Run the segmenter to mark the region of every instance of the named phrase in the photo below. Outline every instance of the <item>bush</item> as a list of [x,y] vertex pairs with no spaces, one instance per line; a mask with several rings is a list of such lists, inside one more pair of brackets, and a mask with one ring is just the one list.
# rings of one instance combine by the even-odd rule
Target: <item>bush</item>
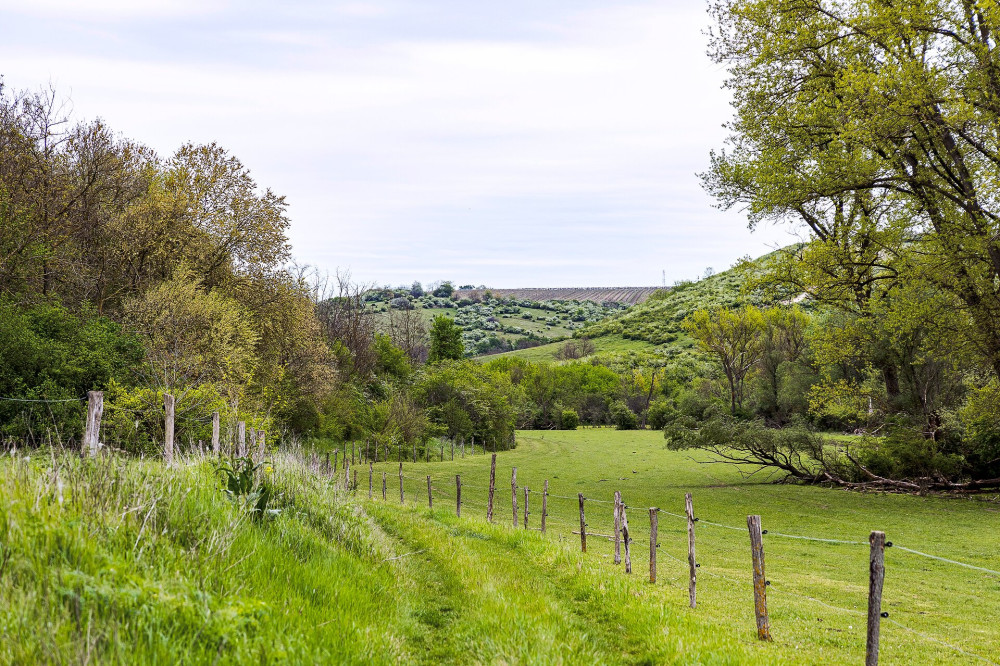
[[560,428],[563,430],[576,430],[579,424],[579,414],[574,410],[569,409],[561,412]]
[[663,398],[659,398],[651,403],[648,409],[647,416],[647,424],[652,429],[661,430],[679,414],[667,399]]
[[633,430],[637,428],[638,421],[635,413],[621,400],[617,400],[610,405],[610,417],[612,422],[618,430]]

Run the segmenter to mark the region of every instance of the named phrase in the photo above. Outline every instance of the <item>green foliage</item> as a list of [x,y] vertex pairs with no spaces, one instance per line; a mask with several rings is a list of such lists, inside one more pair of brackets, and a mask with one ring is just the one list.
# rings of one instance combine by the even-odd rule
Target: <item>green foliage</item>
[[628,406],[625,402],[618,400],[611,404],[609,410],[610,419],[617,430],[633,430],[637,428],[638,424],[638,419],[636,415]]
[[926,437],[918,430],[898,424],[891,428],[889,434],[883,437],[867,437],[852,448],[856,459],[868,470],[878,476],[893,479],[914,479],[938,477],[951,478],[958,478],[965,465],[961,455],[945,451],[946,445]]
[[561,411],[560,425],[560,429],[565,430],[576,430],[579,424],[579,415],[575,410],[565,409]]
[[267,476],[273,474],[273,467],[271,463],[264,462],[255,464],[251,457],[234,457],[227,462],[220,463],[216,469],[223,482],[223,490],[240,511],[250,516],[252,520],[259,522],[267,518],[273,518],[280,514],[280,509],[274,508],[275,491]]
[[454,360],[461,359],[464,355],[464,348],[462,342],[462,332],[452,319],[443,315],[439,315],[434,318],[430,331],[430,349],[428,359],[428,363],[435,363],[447,360]]
[[412,375],[413,371],[408,355],[404,351],[394,344],[389,336],[381,333],[376,333],[374,343],[374,349],[376,356],[376,372],[381,375],[389,377],[399,381],[405,381]]
[[670,422],[675,418],[678,412],[667,398],[658,398],[650,403],[647,413],[647,425],[652,429],[657,430],[661,430]]

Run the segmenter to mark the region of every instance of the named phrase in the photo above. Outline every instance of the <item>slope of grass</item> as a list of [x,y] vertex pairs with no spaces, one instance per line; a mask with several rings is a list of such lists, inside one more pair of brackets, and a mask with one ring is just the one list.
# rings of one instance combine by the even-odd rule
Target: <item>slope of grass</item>
[[[594,354],[618,353],[633,351],[652,351],[655,347],[650,343],[640,340],[627,339],[619,335],[606,335],[592,340],[595,349]],[[499,356],[516,356],[532,362],[557,362],[557,355],[566,342],[562,341],[495,355],[476,357],[483,362]]]
[[[680,612],[710,623],[723,635],[734,636],[750,655],[767,663],[860,663],[864,658],[868,578],[868,532],[879,528],[897,545],[1000,572],[1000,508],[995,501],[849,492],[826,488],[774,484],[762,477],[744,478],[729,465],[708,464],[704,455],[664,450],[661,433],[589,429],[572,432],[520,432],[518,448],[498,455],[496,520],[512,525],[510,470],[516,466],[518,485],[531,488],[529,526],[539,526],[541,482],[549,479],[549,538],[579,547],[578,491],[585,494],[589,532],[611,534],[613,490],[623,492],[633,536],[633,579],[645,579],[648,565],[649,507],[659,507],[659,579],[655,587],[645,583],[638,589],[673,613]],[[886,577],[883,609],[890,613],[882,628],[882,664],[992,663],[1000,653],[1000,631],[995,622],[1000,576],[923,557],[897,547],[886,551]],[[442,495],[454,496],[454,473],[462,474],[466,515],[484,516],[490,456],[478,455],[453,462],[405,463],[407,502],[426,505],[426,473]],[[746,515],[761,514],[766,534],[765,545],[773,644],[760,644],[755,639]],[[698,609],[687,611],[686,519],[669,514],[684,514],[684,492],[693,492],[697,522]],[[612,562],[611,543],[592,535],[584,561],[599,562],[612,581],[625,576]],[[390,475],[390,502],[399,503],[397,468],[383,465]],[[849,542],[808,541],[780,535],[801,535]],[[519,511],[523,509],[523,491],[518,491]]]
[[599,563],[535,532],[515,531],[472,517],[458,519],[447,509],[404,508],[351,496],[289,455],[277,456],[274,477],[281,513],[277,518],[258,523],[236,509],[221,492],[210,461],[192,457],[169,469],[159,462],[115,459],[83,462],[74,454],[35,455],[0,461],[0,539],[6,559],[0,569],[1,663],[394,663],[747,663],[747,656],[737,643],[694,617],[662,608],[638,580],[609,575]]

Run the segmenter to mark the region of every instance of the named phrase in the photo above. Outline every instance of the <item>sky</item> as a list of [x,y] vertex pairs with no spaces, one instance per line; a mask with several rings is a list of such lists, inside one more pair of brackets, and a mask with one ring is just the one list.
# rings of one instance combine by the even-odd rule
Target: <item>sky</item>
[[0,0],[0,76],[14,90],[50,86],[69,99],[76,120],[102,118],[115,130],[168,156],[185,142],[219,143],[245,163],[259,184],[287,197],[295,259],[325,271],[348,271],[356,282],[394,285],[445,280],[492,287],[653,286],[725,269],[744,256],[757,256],[792,240],[784,227],[762,227],[750,233],[743,213],[716,209],[695,175],[707,169],[710,150],[723,147],[730,109],[724,70],[706,57],[707,12],[701,0],[646,2],[507,0],[503,2],[361,0],[228,2],[221,0]]

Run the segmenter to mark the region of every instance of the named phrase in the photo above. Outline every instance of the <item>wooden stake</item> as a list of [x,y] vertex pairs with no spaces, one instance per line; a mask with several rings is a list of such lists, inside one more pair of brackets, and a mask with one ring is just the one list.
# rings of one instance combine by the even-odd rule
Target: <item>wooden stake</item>
[[470,443],[471,449],[471,455],[475,456],[475,439],[474,434],[471,438],[471,445]]
[[344,460],[345,467],[344,486],[345,490],[349,489],[350,483],[350,463],[347,458],[346,449],[345,450],[345,462]]
[[620,491],[615,491],[614,498],[613,518],[614,524],[614,564],[621,564],[621,495]]
[[165,461],[169,464],[173,462],[174,446],[174,428],[175,406],[175,399],[173,395],[168,394],[164,394],[165,412],[165,434],[164,453]]
[[336,474],[338,467],[338,459],[339,449],[335,449],[334,452],[334,456],[333,473]]
[[439,457],[440,462],[443,462],[444,447],[444,443],[442,441],[440,444],[440,459]]
[[650,583],[656,583],[656,552],[659,545],[657,540],[658,524],[658,508],[649,508],[650,526],[650,558],[649,565]]
[[746,518],[750,537],[753,567],[754,606],[759,640],[771,640],[766,601],[766,582],[764,563],[764,554],[761,527],[761,520],[759,515],[751,515]]
[[454,457],[455,447],[454,438],[450,439],[450,457],[451,461],[454,461]]
[[493,522],[493,511],[495,488],[496,458],[495,452],[492,457],[491,464],[489,490],[487,512],[487,518],[489,522]]
[[688,552],[689,574],[689,603],[691,608],[696,608],[696,601],[697,565],[695,553],[695,536],[694,525],[695,521],[693,513],[693,501],[691,493],[686,493],[685,498],[685,508],[687,517],[688,529]]
[[417,453],[416,440],[414,440],[413,443],[412,452],[413,458],[413,462],[417,462],[418,461],[417,457]]
[[220,413],[217,411],[212,413],[212,449],[213,455],[219,456],[220,452]]
[[512,467],[512,478],[511,482],[512,492],[513,525],[516,528],[518,524],[517,494],[516,476],[517,472],[517,467]]
[[369,461],[369,499],[373,499],[373,464]]
[[358,488],[357,471],[356,467],[353,471],[353,481],[352,490],[357,491]]
[[245,457],[246,453],[246,425],[244,421],[239,421],[237,425],[237,457]]
[[400,494],[400,498],[401,504],[404,503],[404,496],[403,473],[403,466],[401,461],[399,464],[399,474]]
[[386,472],[382,472],[382,497],[384,502],[387,498],[387,489]]
[[524,487],[524,528],[528,529],[529,503],[529,489],[526,487]]
[[461,516],[461,480],[460,475],[456,475],[456,516],[459,517]]
[[103,391],[88,391],[88,407],[85,433],[82,450],[84,455],[96,456],[99,448],[99,437],[100,427],[103,411]]
[[428,504],[429,508],[432,508],[432,493],[431,476],[428,474],[426,478],[427,482],[428,500]]
[[548,487],[548,480],[546,479],[543,485],[542,507],[541,524],[541,532],[545,534],[546,528],[547,507]]
[[877,666],[879,653],[881,610],[881,601],[885,570],[884,565],[885,533],[881,531],[871,531],[870,536],[870,571],[868,611],[866,657],[866,666]]
[[330,476],[331,472],[331,456],[329,451],[327,451],[325,457],[324,471],[325,475]]
[[578,493],[579,503],[580,532],[581,542],[581,550],[585,553],[587,549],[586,546],[586,528],[584,504],[585,499],[582,493]]
[[264,457],[266,452],[266,433],[262,430],[258,432],[258,458],[262,461]]
[[631,563],[631,541],[627,519],[627,507],[622,501],[620,505],[622,539],[624,546],[625,555],[624,559],[625,563],[625,571],[628,575],[632,572]]

